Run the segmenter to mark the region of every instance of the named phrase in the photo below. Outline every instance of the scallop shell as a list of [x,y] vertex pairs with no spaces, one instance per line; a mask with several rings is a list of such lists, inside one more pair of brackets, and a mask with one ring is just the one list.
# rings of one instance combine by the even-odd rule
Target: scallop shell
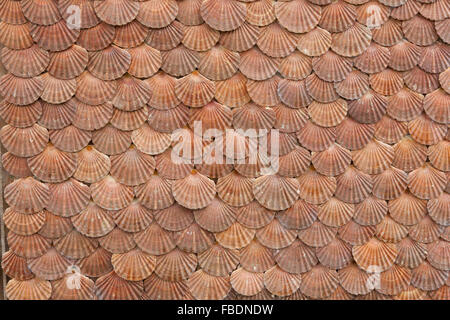
[[231,289],[231,285],[229,276],[219,277],[214,276],[210,275],[202,270],[198,270],[191,275],[187,282],[189,289],[191,293],[196,299],[201,300],[219,300],[225,298]]
[[166,110],[162,110],[151,108],[149,112],[148,122],[151,128],[163,133],[170,133],[185,126],[189,119],[189,108],[181,104],[177,105],[179,106]]
[[357,68],[366,73],[370,74],[380,72],[384,70],[388,65],[390,61],[390,52],[388,48],[379,45],[374,42],[372,42],[366,49],[363,53],[354,59],[354,63]]
[[95,293],[97,297],[101,300],[137,300],[141,299],[144,290],[143,281],[128,281],[122,278],[113,271],[98,278],[95,283]]
[[232,51],[242,52],[251,49],[256,43],[259,37],[261,29],[258,27],[250,24],[245,21],[241,26],[236,29],[232,31],[226,32],[221,33],[219,42],[223,46],[228,49]]
[[43,49],[50,51],[62,51],[72,46],[76,41],[80,33],[80,30],[76,28],[71,29],[64,19],[62,19],[57,22],[51,25],[43,25],[31,24],[30,30],[30,34],[34,41]]
[[201,5],[200,10],[201,16],[208,25],[213,28],[220,31],[229,31],[234,30],[240,26],[244,22],[246,14],[247,8],[245,4],[238,1],[230,0],[205,0]]
[[114,45],[112,45],[104,49],[90,53],[89,58],[89,62],[87,68],[91,74],[100,79],[105,80],[112,80],[117,79],[121,77],[126,73],[130,66],[131,62],[131,54],[127,51]]
[[359,224],[352,220],[351,220],[344,226],[338,229],[338,233],[340,238],[346,242],[355,245],[362,245],[369,241],[371,237],[375,234],[375,226],[363,226]]
[[450,97],[443,89],[438,89],[426,95],[423,101],[424,109],[426,114],[434,121],[444,124],[450,123]]
[[337,233],[337,229],[335,228],[329,227],[321,223],[320,221],[316,220],[310,227],[299,231],[298,234],[299,239],[307,245],[315,248],[322,247],[330,243],[335,237]]
[[10,230],[19,235],[31,235],[38,232],[42,227],[45,223],[45,215],[43,211],[32,214],[26,214],[20,213],[11,208],[7,208],[4,213],[3,218],[6,227]]
[[4,153],[1,159],[3,168],[11,175],[18,178],[24,178],[28,176],[31,176],[32,174],[28,166],[27,159],[27,158],[18,157],[9,152],[5,152],[7,153]]
[[20,50],[14,50],[4,47],[1,52],[1,59],[3,64],[6,69],[14,75],[20,77],[35,77],[42,73],[46,69],[49,64],[50,60],[50,54],[46,51],[40,48],[36,44],[28,48]]
[[197,25],[203,23],[203,20],[200,13],[200,8],[203,0],[183,0],[178,2],[178,10],[177,19],[185,25]]
[[416,196],[421,199],[432,199],[438,197],[442,193],[446,186],[446,177],[444,173],[437,170],[428,164],[426,164],[421,167],[416,169],[409,173],[408,178],[408,187],[411,192]]
[[161,69],[167,73],[174,76],[184,76],[194,71],[198,67],[199,61],[199,56],[198,52],[191,50],[187,48],[183,45],[180,45],[168,51],[164,51],[161,53],[162,57],[162,62]]
[[281,176],[293,178],[300,176],[309,166],[311,162],[311,156],[308,150],[307,150],[299,146],[287,154],[279,158],[279,165],[278,174]]
[[226,129],[231,127],[232,118],[232,114],[231,109],[214,101],[211,101],[204,106],[200,108],[191,110],[190,115],[189,125],[195,132],[197,124],[201,124],[201,130],[203,134],[208,135],[208,131],[224,132]]
[[208,249],[214,242],[214,235],[204,230],[196,223],[192,223],[190,226],[176,235],[176,243],[179,248],[187,252],[195,253],[199,253],[204,251]]
[[[279,98],[283,103],[292,108],[298,108],[305,107],[312,102],[312,100],[308,92],[307,88],[307,84],[306,80],[297,81],[285,79],[280,79],[282,80],[277,81],[278,87],[278,94]],[[270,101],[262,100],[256,96],[257,92],[254,92],[254,99],[258,99],[264,102],[268,103]],[[278,97],[274,97],[272,100],[271,105],[277,105],[276,101]],[[273,77],[272,79],[278,79]]]
[[37,101],[32,104],[23,106],[16,105],[3,100],[0,104],[0,115],[3,120],[10,125],[17,128],[25,128],[34,125],[41,117],[43,112],[43,108],[41,102]]
[[317,27],[312,30],[299,36],[298,44],[297,45],[297,49],[302,53],[308,56],[312,57],[319,56],[323,54],[328,51],[331,46],[332,40],[331,34],[327,30]]
[[200,209],[205,207],[210,204],[214,197],[216,192],[216,188],[214,182],[208,178],[197,172],[194,170],[191,174],[182,179],[177,180],[173,183],[172,188],[173,195],[176,201],[180,204],[190,209]]
[[26,19],[22,11],[21,5],[20,2],[9,0],[7,0],[2,2],[2,7],[0,10],[0,19],[5,22],[9,24],[21,24],[26,23]]
[[314,101],[310,104],[308,108],[308,112],[311,118],[314,123],[320,126],[327,127],[332,127],[342,122],[347,114],[347,102],[342,99],[338,99],[332,102],[324,103]]
[[156,174],[153,174],[145,183],[135,188],[135,193],[138,200],[146,207],[153,210],[158,210],[166,208],[173,204],[174,201],[171,190],[172,186],[172,180],[167,180]]
[[366,145],[367,145],[372,138],[374,134],[374,129],[373,125],[369,124],[361,124],[350,118],[346,118],[337,126],[336,131],[336,141],[345,148],[351,150],[362,149]]
[[395,94],[388,99],[387,110],[388,115],[395,119],[399,121],[408,121],[412,120],[421,114],[423,109],[423,96],[416,92],[408,89],[405,87]]
[[395,300],[427,300],[429,299],[426,293],[426,292],[416,288],[412,285],[410,285],[407,290],[404,291],[394,297]]
[[427,211],[427,202],[423,200],[417,198],[409,192],[404,192],[397,198],[389,201],[389,209],[390,215],[395,221],[400,223],[404,225],[414,225],[420,222],[421,219],[426,215]]
[[152,224],[145,229],[139,232],[134,234],[134,239],[139,248],[148,253],[152,255],[158,255],[165,254],[169,252],[175,248],[176,244],[171,233],[161,228],[157,223],[153,222]]
[[270,223],[263,227],[257,230],[256,236],[260,243],[265,246],[272,249],[279,249],[284,248],[292,244],[295,239],[297,235],[296,230],[291,230],[284,228],[282,224],[277,219],[273,219]]
[[439,0],[431,3],[429,3],[423,4],[420,10],[420,14],[426,18],[430,20],[442,20],[449,17],[450,13],[450,9],[448,5],[445,1]]
[[90,202],[88,206],[79,214],[70,218],[75,228],[82,234],[89,237],[99,237],[103,236],[107,234],[113,230],[115,226],[113,219],[110,213],[103,209],[99,207],[94,203]]
[[189,278],[190,275],[195,271],[197,264],[197,256],[194,254],[189,254],[177,248],[168,253],[164,255],[156,257],[156,265],[155,272],[162,280],[169,281],[181,281]]
[[372,40],[384,46],[390,46],[394,45],[402,40],[403,36],[402,25],[400,21],[392,19],[388,19],[380,28],[373,29]]
[[327,103],[332,102],[338,99],[338,95],[336,91],[332,82],[328,82],[321,79],[314,73],[306,78],[306,85],[307,93],[315,100],[322,103]]
[[210,49],[218,42],[220,37],[220,33],[210,27],[205,23],[197,26],[186,26],[184,32],[184,36],[181,40],[184,46],[192,50],[197,51],[205,51]]
[[364,226],[371,225],[376,225],[381,222],[384,217],[388,211],[388,207],[386,201],[379,199],[372,195],[371,195],[365,199],[361,202],[355,206],[355,213],[353,219],[359,224]]
[[419,167],[426,162],[427,155],[427,151],[426,147],[416,142],[410,137],[405,137],[399,142],[394,146],[394,154],[393,165],[398,168],[404,171],[408,172],[413,170]]
[[111,176],[107,176],[99,181],[94,183],[90,185],[93,201],[98,205],[103,208],[107,210],[118,210],[124,208],[130,204],[133,198],[133,190],[132,188],[122,184],[113,177]]
[[240,72],[248,78],[254,80],[258,80],[260,81],[268,79],[274,76],[277,71],[279,66],[279,62],[275,59],[267,56],[257,48],[253,48],[249,50],[241,53],[240,66],[239,65]]
[[367,294],[371,291],[369,286],[367,285],[369,280],[369,274],[362,270],[357,265],[353,263],[338,271],[338,275],[340,284],[345,290],[351,294],[359,295],[363,295]]
[[[370,29],[365,26],[357,22],[345,31],[340,33],[333,34],[331,46],[331,49],[340,55],[347,57],[354,57],[359,55],[365,51],[369,47],[371,38],[372,38]],[[347,44],[351,43],[351,45]]]
[[224,231],[228,228],[235,222],[236,218],[236,209],[232,207],[218,198],[214,198],[212,202],[206,207],[200,210],[194,211],[195,221],[203,228],[211,232],[220,232]]
[[233,288],[238,293],[246,296],[250,296],[258,294],[264,287],[263,273],[258,273],[250,272],[242,268],[238,268],[231,274],[230,281]]
[[309,271],[302,276],[302,282],[300,288],[301,292],[307,296],[317,299],[322,299],[327,297],[331,295],[337,288],[339,281],[338,275],[336,271],[320,265],[314,267]]
[[32,78],[23,78],[17,77],[11,74],[4,74],[0,79],[0,94],[4,97],[7,102],[18,105],[28,105],[34,103],[39,97],[42,93],[44,89],[44,83],[43,78],[39,76]]
[[392,144],[397,143],[401,138],[407,134],[407,123],[397,121],[393,119],[386,115],[384,115],[379,122],[375,123],[375,128],[374,137],[379,140],[385,143]]
[[351,71],[352,69],[352,62],[347,58],[342,57],[331,51],[329,51],[319,57],[312,58],[312,66],[314,71],[317,76],[323,80],[331,82],[336,82],[344,80]]
[[155,273],[148,278],[144,282],[144,286],[145,292],[142,296],[142,300],[164,300],[185,299],[186,295],[190,295],[188,287],[186,281],[168,281],[160,279]]
[[337,176],[336,181],[336,185],[335,196],[339,199],[349,203],[358,203],[368,196],[372,190],[373,182],[371,176],[368,175],[352,166],[348,166],[342,175]]
[[449,252],[449,248],[448,243],[444,240],[440,240],[430,245],[428,252],[428,255],[427,260],[429,261],[432,266],[440,270],[444,270],[449,271],[450,267],[448,260]]
[[450,20],[448,18],[443,20],[435,22],[435,28],[437,33],[442,40],[446,43],[450,43],[450,38],[448,35],[449,26],[449,22]]
[[240,263],[246,270],[254,272],[264,272],[269,269],[275,265],[275,261],[271,250],[263,246],[255,239],[250,242],[245,248],[241,249]]
[[430,216],[436,223],[447,226],[449,223],[450,219],[448,210],[450,197],[449,194],[444,192],[438,197],[434,199],[429,200],[427,206],[428,211]]
[[31,177],[23,178],[17,179],[5,187],[4,192],[4,198],[7,204],[11,206],[14,210],[25,214],[29,214],[41,211],[45,207],[47,206],[50,198],[50,192],[48,186],[38,181]]
[[92,277],[99,277],[106,274],[110,272],[113,268],[111,264],[111,253],[100,247],[98,247],[92,254],[80,260],[78,263],[83,274]]
[[439,38],[434,28],[433,22],[426,19],[420,15],[416,15],[408,20],[402,22],[402,27],[405,37],[411,42],[417,45],[423,46],[427,46],[432,44]]
[[[291,206],[298,198],[300,190],[299,189],[299,183],[296,179],[283,177],[276,175],[269,175],[267,176],[263,176],[256,179],[253,185],[253,192],[257,201],[265,207],[271,210],[284,210]],[[270,193],[271,197],[267,197]]]
[[[41,125],[49,129],[53,129],[55,130],[62,129],[72,124],[77,112],[77,100],[71,99],[61,104],[53,104],[42,101],[40,104],[42,107],[42,114],[38,122]],[[56,89],[59,90],[59,88]]]
[[277,58],[286,57],[295,50],[297,44],[298,38],[295,34],[291,33],[282,27],[277,23],[273,23],[261,29],[261,33],[257,41],[257,45],[262,52],[271,57]]
[[377,225],[376,230],[376,234],[377,238],[383,241],[388,242],[394,243],[398,242],[407,236],[408,230],[404,225],[399,224],[395,221],[389,216],[385,216],[383,220]]
[[297,138],[302,146],[314,152],[318,152],[323,151],[330,147],[333,144],[336,137],[336,132],[334,127],[322,127],[313,123],[312,121],[308,121],[297,133]]
[[336,198],[332,197],[325,203],[320,206],[318,210],[318,217],[321,222],[326,225],[332,227],[340,227],[344,225],[354,216],[355,206],[352,204],[344,202]]
[[[63,217],[68,217],[76,215],[87,207],[89,202],[90,192],[89,188],[85,185],[73,179],[59,184],[50,184],[50,196],[53,201],[47,205],[47,209],[53,213]],[[65,224],[62,221],[56,220],[55,223],[60,224]],[[62,225],[61,225],[62,228],[67,229]]]
[[194,216],[191,211],[177,204],[176,204],[164,209],[154,211],[153,215],[160,226],[169,231],[181,231],[187,228],[191,225],[194,220]]
[[277,218],[284,227],[290,229],[305,229],[311,226],[317,218],[317,214],[318,208],[314,205],[310,204],[303,200],[298,200],[288,209],[277,214]]
[[131,132],[125,132],[118,129],[109,124],[101,129],[94,132],[92,136],[92,141],[96,149],[105,154],[110,155],[119,154],[124,152],[128,149],[132,142],[131,139]]
[[32,279],[34,277],[32,272],[29,269],[27,265],[26,259],[17,255],[11,250],[3,252],[1,265],[3,270],[6,275],[17,280],[23,281]]
[[300,33],[304,33],[309,31],[313,29],[319,22],[321,14],[321,7],[310,3],[304,0],[293,0],[295,1],[282,2],[274,4],[275,12],[277,18],[280,24],[287,29],[292,32]]
[[28,267],[38,278],[46,280],[56,280],[62,278],[66,272],[67,268],[70,267],[71,263],[68,259],[59,254],[54,248],[50,248],[45,254],[39,257],[32,259],[28,260]]
[[64,152],[59,150],[50,144],[47,148],[44,149],[42,153],[27,159],[28,165],[32,173],[41,180],[47,182],[55,183],[64,181],[73,175],[76,169],[77,156],[74,154]]
[[373,176],[373,193],[376,197],[387,200],[391,200],[396,198],[406,189],[407,179],[407,174],[403,171],[394,167],[390,167],[381,173]]
[[70,218],[66,218],[55,215],[44,209],[45,218],[45,222],[43,226],[39,231],[39,234],[49,239],[55,239],[59,238],[63,236],[73,229],[73,227]]
[[287,296],[292,294],[299,289],[302,279],[301,275],[293,274],[283,271],[279,266],[275,266],[267,270],[264,274],[264,283],[268,291],[274,295],[282,297]]
[[261,228],[269,224],[273,220],[275,213],[263,207],[256,201],[253,201],[247,205],[240,207],[237,212],[237,217],[238,222],[246,227],[251,228],[258,229],[256,228]]
[[144,43],[149,32],[148,28],[140,23],[136,20],[129,23],[122,26],[117,26],[115,36],[113,42],[114,44],[123,48],[131,48],[136,47]]
[[6,286],[5,292],[8,299],[11,300],[49,300],[51,296],[52,289],[51,282],[37,278],[33,278],[33,279],[21,281],[22,280],[11,279]]
[[77,45],[72,45],[71,47],[63,51],[51,53],[47,69],[50,75],[60,79],[72,79],[80,75],[84,70],[87,65],[88,61],[88,52],[83,48]]
[[349,73],[347,74],[344,80],[340,82],[335,84],[335,88],[337,93],[342,97],[346,99],[353,100],[360,98],[369,90],[369,77],[365,74],[355,69],[354,69]]
[[118,227],[127,232],[138,232],[148,227],[153,220],[153,216],[152,212],[141,204],[137,200],[133,200],[133,202],[127,207],[123,209],[116,211],[112,213],[113,218]]
[[[105,236],[99,238],[99,243],[103,248],[112,253],[124,253],[129,251],[135,247],[136,243],[133,238],[133,234],[125,232],[118,228],[115,228]],[[112,264],[110,267],[110,257],[108,257],[107,264],[107,269],[106,265],[102,268],[106,270],[110,268],[112,271]],[[88,263],[98,263],[95,261],[91,261]]]
[[200,73],[209,79],[214,80],[225,80],[234,75],[237,71],[239,66],[240,58],[239,54],[220,46],[215,46],[202,55],[201,59],[199,60],[198,69]]
[[265,26],[271,23],[276,19],[275,12],[273,4],[270,0],[263,0],[259,1],[251,1],[247,3],[246,21],[253,25],[258,26]]
[[101,50],[109,46],[113,42],[115,34],[115,30],[114,26],[101,22],[101,23],[91,28],[87,29],[82,29],[78,38],[77,44],[89,51],[96,51]]
[[336,179],[333,177],[328,177],[321,174],[317,172],[313,168],[309,168],[302,176],[298,177],[300,193],[300,198],[301,198],[312,204],[319,204],[323,203],[329,199],[336,190]]
[[[52,283],[52,300],[95,300],[94,291],[94,281],[83,275],[76,273],[74,277],[72,274],[66,274],[63,278],[56,281]],[[72,283],[73,280],[80,284],[75,287],[79,287],[79,289],[70,287],[69,288],[68,283]]]
[[368,242],[362,245],[357,245],[352,248],[353,256],[355,260],[359,267],[366,271],[370,272],[374,272],[375,269],[381,272],[389,269],[393,264],[398,253],[397,248],[395,244],[381,242],[375,238],[371,238]]
[[418,142],[422,144],[431,145],[438,143],[445,136],[447,129],[445,125],[437,123],[433,121],[426,115],[422,113],[422,115],[413,120],[408,123],[408,130],[411,136]]
[[17,255],[24,258],[30,259],[38,257],[44,254],[51,246],[51,240],[45,238],[38,234],[28,235],[30,236],[24,236],[18,235],[11,231],[7,235],[7,243],[10,249]]
[[282,76],[287,79],[292,80],[300,80],[305,78],[311,73],[312,69],[312,59],[304,54],[297,50],[281,60],[279,67],[279,71]]
[[357,13],[354,6],[343,1],[336,1],[325,7],[320,18],[319,25],[323,28],[330,32],[342,32],[344,31],[353,25],[356,19]]
[[428,216],[424,216],[419,223],[410,228],[409,233],[410,237],[415,241],[426,243],[430,243],[436,241],[439,237],[443,231],[442,227],[438,225]]
[[394,19],[403,20],[407,20],[411,18],[416,15],[419,11],[421,7],[421,5],[419,1],[412,0],[408,0],[403,4],[397,7],[391,9],[391,15]]
[[439,88],[439,79],[437,74],[431,74],[424,71],[418,67],[415,67],[409,71],[405,71],[403,75],[404,81],[406,85],[410,89],[422,94],[426,94],[431,92]]
[[46,73],[40,76],[43,81],[43,91],[41,94],[41,99],[49,103],[57,104],[59,103],[63,103],[67,101],[75,95],[77,83],[76,85],[76,79],[64,80],[52,77],[49,73]]
[[150,28],[162,28],[167,26],[174,21],[178,13],[178,5],[176,1],[172,0],[165,0],[161,1],[155,0],[151,0],[140,3],[139,10],[136,20]]
[[204,271],[212,275],[217,276],[226,276],[230,274],[234,270],[235,270],[239,262],[239,250],[227,249],[217,244],[213,244],[210,248],[203,252],[198,255],[198,259],[199,265]]
[[396,264],[406,267],[410,268],[414,268],[421,264],[425,259],[427,255],[427,249],[425,245],[414,241],[407,237],[397,243],[398,255],[396,259]]
[[97,16],[94,10],[94,1],[74,0],[63,0],[58,2],[58,8],[61,15],[69,24],[74,25],[72,15],[73,11],[71,9],[73,8],[72,5],[77,5],[80,9],[80,16],[81,18],[79,22],[79,28],[91,28],[98,25],[101,21]]
[[385,170],[391,165],[394,158],[394,148],[388,145],[374,139],[366,145],[363,149],[357,150],[352,152],[352,160],[356,167],[366,173],[371,174],[376,174],[380,173]]
[[114,95],[116,91],[117,87],[116,83],[113,81],[105,81],[97,78],[87,71],[84,71],[77,79],[77,89],[75,95],[79,100],[85,103],[92,105],[97,105],[102,104],[110,100]]
[[441,287],[445,282],[448,276],[448,271],[439,270],[433,267],[429,262],[425,261],[419,265],[419,266],[412,270],[411,275],[411,284],[417,288],[428,291],[437,289]]
[[247,228],[235,221],[229,228],[224,231],[215,234],[216,241],[222,246],[229,249],[240,249],[247,246],[251,241],[254,237],[256,232],[254,229]]
[[176,79],[170,76],[163,72],[160,72],[148,79],[146,81],[151,91],[151,96],[148,102],[150,106],[159,110],[165,110],[173,108],[179,105],[179,101],[175,94]]
[[[151,29],[148,31],[148,35],[145,42],[153,48],[160,50],[169,50],[173,49],[179,45],[182,41],[184,35],[185,29],[184,25],[179,22],[175,20],[167,26],[163,28],[155,29]],[[192,39],[187,43],[194,45],[195,38],[196,34],[193,35],[191,34]]]
[[171,158],[172,154],[171,155],[172,149],[167,149],[166,151],[156,157],[156,169],[163,178],[177,180],[183,178],[189,174],[193,168],[193,164],[189,163],[178,163]]
[[370,75],[370,83],[373,90],[383,95],[393,95],[403,88],[403,79],[399,73],[390,69],[386,69],[381,72]]
[[156,162],[154,158],[141,152],[132,146],[125,152],[119,155],[111,156],[111,175],[121,183],[131,186],[135,186],[146,182],[152,174],[155,168]]
[[111,262],[113,266],[115,273],[121,277],[127,280],[132,281],[138,281],[143,280],[151,275],[155,268],[156,264],[156,257],[150,255],[144,252],[139,249],[133,249],[126,253],[120,254],[113,254],[111,258]]
[[56,250],[67,258],[72,259],[80,259],[86,257],[96,250],[98,245],[97,241],[93,239],[84,236],[80,233],[74,229],[68,233],[64,236],[54,241],[53,245]]
[[170,146],[171,140],[171,136],[167,133],[162,133],[151,128],[148,124],[144,124],[139,128],[133,131],[131,135],[131,139],[136,146],[138,150],[142,152],[147,154],[154,155],[159,154],[165,151]]
[[422,53],[419,60],[419,66],[427,72],[434,73],[439,73],[445,71],[449,67],[449,63],[445,62],[449,59],[450,53],[446,45],[438,42],[437,43],[423,49]]
[[3,36],[0,36],[0,43],[8,48],[17,50],[29,48],[33,45],[33,40],[30,34],[30,23],[18,24],[11,24],[1,21],[0,24],[0,34]]
[[127,0],[108,0],[104,1],[94,1],[94,9],[97,16],[103,21],[111,25],[115,26],[119,26],[124,25],[132,21],[138,14],[140,4],[136,2],[131,2]]
[[182,78],[177,80],[175,84],[175,92],[177,97],[186,105],[193,107],[200,107],[205,105],[213,99],[214,95],[215,87],[214,83],[198,73],[199,72],[195,71],[194,72]]
[[215,89],[215,98],[218,102],[223,104],[232,108],[237,107],[242,107],[250,101],[250,98],[247,92],[246,83],[247,79],[240,72],[236,72],[233,76],[226,80],[216,82]]
[[393,69],[399,71],[403,71],[410,70],[415,67],[418,63],[421,55],[422,49],[418,46],[406,40],[403,40],[393,46],[389,48],[390,56],[389,66]]
[[277,263],[280,268],[287,272],[295,274],[303,273],[308,271],[312,269],[318,262],[314,249],[307,246],[300,241],[296,239],[291,245],[278,251],[275,257]]

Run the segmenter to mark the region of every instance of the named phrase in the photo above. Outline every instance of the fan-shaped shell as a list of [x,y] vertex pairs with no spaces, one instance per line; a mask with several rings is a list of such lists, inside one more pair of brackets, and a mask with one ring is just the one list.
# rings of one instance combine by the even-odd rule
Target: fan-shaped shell
[[5,152],[7,153],[4,153],[1,159],[3,168],[10,174],[15,177],[20,178],[24,178],[28,176],[31,176],[32,174],[28,166],[27,159],[28,158],[18,157],[9,152]]
[[385,243],[380,241],[375,238],[371,238],[368,242],[362,245],[357,245],[352,248],[353,256],[355,260],[359,267],[366,271],[371,272],[378,272],[374,269],[376,269],[380,272],[384,271],[390,268],[393,264],[398,253],[397,248],[395,244]]
[[101,50],[109,46],[113,42],[115,34],[115,30],[114,26],[108,24],[103,22],[91,28],[87,29],[82,29],[78,38],[77,44],[89,51],[96,51]]
[[131,55],[129,52],[114,45],[112,45],[104,49],[97,51],[91,53],[89,57],[89,62],[87,66],[88,70],[96,77],[103,80],[112,80],[117,79],[124,75],[127,71],[130,66],[131,62]]
[[295,1],[282,2],[274,4],[276,16],[280,24],[290,31],[298,33],[304,33],[309,31],[313,29],[319,22],[320,16],[322,12],[320,7],[309,2],[304,0],[293,0]]
[[108,210],[116,210],[121,209],[125,207],[130,204],[133,198],[133,192],[132,188],[122,184],[115,179],[114,177],[110,176],[106,176],[106,177],[90,186],[93,200],[97,204],[101,207]]
[[252,48],[249,50],[241,53],[240,66],[239,65],[240,72],[248,78],[254,80],[265,80],[270,78],[275,75],[278,69],[279,63],[276,59],[269,57],[257,48]]
[[36,45],[34,45],[28,48],[20,50],[14,50],[4,47],[1,52],[1,59],[4,66],[8,71],[17,76],[22,77],[33,77],[37,76],[45,70],[49,64],[50,60],[50,55],[47,51],[40,48]]
[[62,19],[57,22],[53,24],[49,25],[43,25],[31,24],[30,30],[30,34],[34,41],[43,49],[50,51],[61,51],[67,49],[73,45],[76,41],[80,33],[80,29],[75,28],[71,29],[64,19]]
[[411,42],[418,45],[422,46],[426,46],[430,45],[438,39],[438,35],[437,35],[432,22],[426,19],[420,15],[416,15],[410,19],[406,21],[402,22],[402,29],[406,38]]
[[94,1],[94,9],[97,16],[103,21],[111,25],[116,26],[124,25],[132,21],[137,16],[140,6],[139,2],[134,2],[126,0],[108,0],[104,1]]
[[323,54],[328,51],[330,47],[332,42],[332,38],[330,33],[327,30],[317,27],[312,30],[299,36],[298,44],[297,45],[297,49],[304,54],[311,57],[319,56]]
[[247,8],[245,4],[238,1],[232,0],[205,0],[201,5],[200,10],[201,16],[208,25],[217,30],[222,31],[229,31],[234,30],[240,26],[244,22]]
[[181,41],[185,47],[195,51],[205,51],[211,49],[219,40],[220,36],[220,32],[213,29],[205,23],[195,26],[186,26],[184,31],[184,35]]
[[273,294],[281,297],[290,295],[297,291],[300,286],[302,279],[301,275],[293,274],[283,271],[279,266],[275,266],[267,270],[264,274],[264,283],[267,289]]
[[0,43],[8,48],[17,50],[29,48],[33,45],[33,40],[30,34],[30,23],[18,24],[9,24],[4,21],[0,21],[0,34],[3,36],[0,36]]
[[176,1],[172,0],[165,0],[161,1],[157,0],[151,0],[140,3],[139,10],[138,14],[136,18],[139,22],[149,27],[154,28],[162,28],[167,26],[174,20],[178,13],[178,5]]
[[98,298],[102,300],[136,300],[141,299],[144,290],[143,281],[128,281],[122,278],[113,271],[111,272],[100,277],[96,279],[95,286],[95,293]]
[[6,286],[6,295],[9,300],[49,300],[51,296],[52,289],[51,282],[37,278],[33,278],[33,279],[21,281],[22,280],[11,279]]
[[28,105],[36,101],[42,93],[44,89],[44,81],[42,77],[26,78],[17,77],[9,73],[4,75],[0,79],[0,94],[4,97],[7,102],[18,105]]
[[200,209],[206,207],[213,199],[215,195],[216,191],[216,187],[213,181],[199,173],[194,170],[191,174],[182,179],[177,180],[173,183],[172,188],[173,195],[176,201],[180,204],[190,209]]
[[0,115],[3,120],[10,125],[17,128],[25,128],[33,125],[42,117],[43,109],[42,104],[38,101],[35,102],[29,105],[21,106],[10,103],[4,100],[0,104]]
[[210,275],[202,270],[198,270],[191,275],[187,282],[190,291],[195,298],[201,300],[216,300],[225,298],[228,293],[231,289],[231,285],[229,277],[230,276],[218,277]]

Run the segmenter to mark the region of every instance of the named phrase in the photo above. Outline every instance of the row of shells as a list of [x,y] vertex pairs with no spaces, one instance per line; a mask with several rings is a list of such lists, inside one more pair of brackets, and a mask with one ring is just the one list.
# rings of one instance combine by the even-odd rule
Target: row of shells
[[[337,0],[247,1],[225,0],[103,0],[0,0],[0,26],[1,60],[8,73],[0,78],[0,115],[7,124],[0,130],[0,140],[7,151],[2,158],[3,168],[16,179],[4,189],[4,198],[9,206],[3,214],[9,249],[2,257],[2,269],[10,278],[5,293],[11,299],[449,299],[450,183],[450,68],[450,3],[445,0]],[[222,145],[242,145],[220,163],[209,163],[213,142],[195,131],[195,122],[202,122],[201,134],[210,129],[268,130],[268,141],[273,140],[271,129],[279,129],[279,168],[275,174],[265,174],[272,157],[256,153],[256,164],[247,156],[251,148],[249,140],[238,131],[223,136]],[[180,164],[173,161],[173,152],[186,161]],[[184,134],[176,139],[172,133],[181,128]],[[379,283],[370,286],[374,274]]]

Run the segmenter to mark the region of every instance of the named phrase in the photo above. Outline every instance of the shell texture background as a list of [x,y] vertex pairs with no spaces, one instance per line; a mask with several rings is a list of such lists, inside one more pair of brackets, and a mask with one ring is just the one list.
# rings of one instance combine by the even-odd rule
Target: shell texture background
[[[449,299],[450,249],[450,1],[446,0],[337,0],[329,1],[307,0],[274,1],[268,0],[0,0],[0,58],[6,72],[0,77],[2,166],[12,179],[2,192],[7,206],[2,218],[7,230],[7,251],[2,254],[1,269],[7,276],[6,299]],[[201,121],[204,129],[279,129],[279,171],[267,174],[267,159],[261,154],[253,164],[236,148],[231,163],[206,163],[200,155],[210,150],[211,142],[194,130],[194,121]],[[250,148],[245,137],[236,133],[222,140],[224,150],[229,145]],[[170,157],[173,152],[190,163],[177,163]],[[175,139],[178,128],[187,133]]]

